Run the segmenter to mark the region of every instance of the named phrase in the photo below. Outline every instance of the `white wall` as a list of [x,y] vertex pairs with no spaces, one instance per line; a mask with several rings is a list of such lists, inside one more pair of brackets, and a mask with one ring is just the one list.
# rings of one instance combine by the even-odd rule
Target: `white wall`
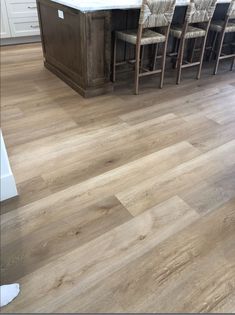
[[14,177],[12,173],[8,158],[4,141],[2,134],[2,131],[0,131],[1,141],[1,188],[0,186],[1,193],[0,200],[2,201],[18,195],[17,191]]

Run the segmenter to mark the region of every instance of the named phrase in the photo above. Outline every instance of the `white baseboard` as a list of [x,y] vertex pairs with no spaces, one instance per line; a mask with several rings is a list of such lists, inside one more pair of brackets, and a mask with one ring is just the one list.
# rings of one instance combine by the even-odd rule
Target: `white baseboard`
[[1,177],[1,192],[0,201],[1,201],[17,196],[18,194],[16,187],[15,180],[13,175],[12,173]]
[[2,38],[0,41],[0,46],[14,45],[21,44],[32,43],[36,42],[40,42],[41,40],[40,34],[35,36],[19,37],[6,38]]

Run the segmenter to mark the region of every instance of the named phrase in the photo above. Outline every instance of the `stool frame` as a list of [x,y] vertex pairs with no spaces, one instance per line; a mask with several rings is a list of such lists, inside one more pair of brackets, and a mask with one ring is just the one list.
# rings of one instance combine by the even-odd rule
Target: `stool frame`
[[[235,19],[235,0],[232,0],[232,1],[229,6],[224,22],[221,32],[220,32],[218,49],[217,52],[216,57],[216,61],[213,74],[215,75],[217,74],[220,60],[231,58],[232,60],[230,68],[230,69],[232,72],[235,61],[235,48],[234,49],[234,53],[227,55],[223,55],[222,52],[226,31],[227,26],[230,21],[230,20]],[[218,32],[217,31],[212,46],[212,47],[210,59],[211,61],[213,52],[215,49],[215,47],[218,36]],[[235,31],[234,34],[234,42],[232,45],[235,47]]]
[[[131,61],[135,63],[135,75],[134,92],[137,96],[139,93],[139,81],[140,77],[156,74],[160,73],[160,88],[162,88],[164,83],[164,79],[166,59],[167,50],[170,28],[176,4],[176,0],[143,0],[140,15],[138,27],[135,54],[135,61]],[[151,71],[143,67],[144,55],[144,47],[147,45],[142,45],[141,42],[142,36],[144,29],[151,28],[155,28],[158,27],[164,28],[165,32],[165,40],[163,43],[163,51],[162,56],[161,69],[156,70],[156,59],[161,56],[157,56],[158,50],[158,43],[155,44],[153,65]],[[117,43],[118,39],[115,32],[114,42],[113,63],[112,81],[115,82],[116,78],[116,66],[120,64],[116,62],[117,54]],[[164,12],[164,8],[168,8],[168,11]],[[139,71],[143,69],[143,72]]]
[[[182,31],[177,57],[176,65],[177,73],[176,84],[180,84],[181,79],[182,69],[195,66],[199,66],[198,69],[196,78],[200,80],[206,45],[207,39],[209,31],[211,20],[213,16],[215,10],[216,4],[216,0],[191,0],[189,5],[187,9]],[[190,58],[190,62],[183,64],[184,58],[185,44],[187,39],[186,36],[189,25],[197,23],[206,23],[205,30],[205,37],[195,37],[193,47],[192,53]],[[198,62],[193,62],[194,52],[197,38],[203,38],[202,45],[200,51],[200,58]],[[205,8],[201,9],[203,3],[205,3]]]

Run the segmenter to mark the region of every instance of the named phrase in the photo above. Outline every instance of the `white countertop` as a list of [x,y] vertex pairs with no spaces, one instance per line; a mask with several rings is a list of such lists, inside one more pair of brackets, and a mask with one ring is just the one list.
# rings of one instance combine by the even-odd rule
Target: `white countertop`
[[[84,12],[88,12],[104,10],[121,9],[131,9],[140,8],[142,3],[142,0],[52,0],[52,1],[78,10]],[[177,0],[177,6],[183,6],[188,5],[188,4],[190,0]],[[232,0],[218,0],[217,3],[228,3]]]

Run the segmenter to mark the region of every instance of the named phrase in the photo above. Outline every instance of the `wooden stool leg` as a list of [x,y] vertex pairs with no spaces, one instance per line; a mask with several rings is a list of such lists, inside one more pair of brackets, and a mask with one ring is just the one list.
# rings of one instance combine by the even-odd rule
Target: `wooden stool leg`
[[115,33],[114,43],[113,56],[113,65],[112,78],[112,82],[115,82],[116,80],[116,63],[117,47],[117,37]]
[[197,75],[197,79],[200,79],[201,75],[201,73],[204,57],[205,51],[207,39],[207,35],[206,35],[203,40],[201,52],[200,58],[200,62]]
[[[231,53],[234,54],[235,52],[235,32],[234,34],[231,47]],[[235,55],[233,59],[232,57],[231,68],[230,66],[230,71],[233,71],[233,69],[235,62]]]
[[235,63],[235,56],[232,60],[230,71],[232,71]]
[[191,64],[193,62],[194,56],[196,45],[197,38],[194,38],[193,41],[193,45],[192,50],[190,56],[190,60],[189,60]]
[[145,46],[143,45],[141,49],[141,64],[140,68],[142,69],[144,64],[144,58]]
[[214,70],[214,73],[212,74],[216,75],[218,71],[218,68],[221,54],[223,46],[223,44],[225,33],[223,32],[222,31],[220,36],[219,43],[216,59],[216,62]]
[[214,36],[212,45],[209,58],[209,62],[211,62],[213,57],[214,52],[215,54],[215,49],[217,41],[218,35],[220,33],[217,32],[216,31]]
[[164,44],[163,52],[162,61],[161,75],[160,82],[160,88],[163,88],[164,80],[165,71],[166,57],[167,52],[168,38],[167,38]]
[[182,37],[180,42],[179,55],[177,59],[177,77],[176,84],[180,84],[182,68],[183,59],[184,55],[185,41],[186,41],[185,37]]
[[154,46],[154,50],[153,63],[152,70],[154,71],[156,67],[156,62],[158,51],[158,44],[155,44]]
[[135,71],[135,94],[138,95],[139,93],[139,80],[140,64],[140,53],[141,47],[137,45],[136,46],[136,54]]
[[175,69],[176,69],[177,65],[178,51],[179,53],[180,40],[177,38],[175,38],[174,49],[173,48],[173,53],[177,55],[176,60],[175,59],[173,56],[172,60],[172,68]]

